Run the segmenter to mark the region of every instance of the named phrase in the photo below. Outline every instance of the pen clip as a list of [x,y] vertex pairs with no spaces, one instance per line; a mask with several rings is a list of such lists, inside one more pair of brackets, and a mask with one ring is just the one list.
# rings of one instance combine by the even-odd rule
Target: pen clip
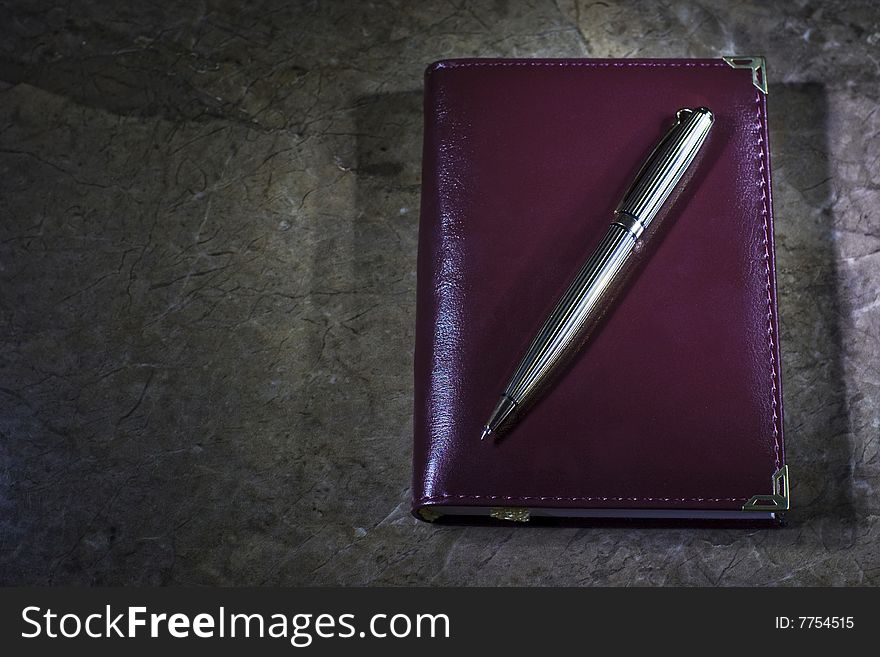
[[708,108],[701,107],[696,109],[682,108],[676,114],[676,122],[656,146],[645,162],[615,211],[616,215],[624,215],[632,221],[634,235],[638,238],[658,214],[661,208],[676,187],[703,144],[714,121],[714,116]]

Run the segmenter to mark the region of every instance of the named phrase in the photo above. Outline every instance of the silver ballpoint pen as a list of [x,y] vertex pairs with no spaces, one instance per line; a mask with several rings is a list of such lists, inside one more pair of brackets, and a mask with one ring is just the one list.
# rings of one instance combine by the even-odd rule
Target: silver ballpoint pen
[[679,183],[704,142],[714,121],[713,113],[705,107],[694,109],[682,109],[677,112],[675,124],[653,150],[614,212],[613,220],[604,237],[555,306],[520,362],[483,430],[481,440],[492,434],[496,435],[509,428],[525,407],[529,405],[549,382],[551,376],[582,343],[619,287],[615,283],[643,234]]

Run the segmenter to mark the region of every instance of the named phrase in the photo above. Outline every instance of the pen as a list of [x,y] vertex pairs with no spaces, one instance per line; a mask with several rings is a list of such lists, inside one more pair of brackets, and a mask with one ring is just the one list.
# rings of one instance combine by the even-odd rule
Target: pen
[[653,150],[614,212],[613,220],[604,237],[560,299],[534,339],[510,379],[483,430],[481,440],[492,434],[497,435],[510,428],[528,405],[533,402],[550,381],[551,376],[581,344],[590,327],[597,322],[603,309],[619,287],[613,285],[643,234],[677,186],[705,140],[714,120],[712,112],[704,106],[696,109],[679,109],[675,123]]

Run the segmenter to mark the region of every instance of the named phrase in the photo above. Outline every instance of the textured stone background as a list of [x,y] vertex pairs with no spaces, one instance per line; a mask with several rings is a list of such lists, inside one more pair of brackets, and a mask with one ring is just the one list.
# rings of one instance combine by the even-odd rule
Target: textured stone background
[[[878,476],[880,313],[880,10],[874,2],[733,3],[729,2],[242,2],[156,3],[89,1],[74,3],[0,1],[0,582],[122,584],[876,584],[880,579]],[[768,55],[787,437],[796,506],[784,531],[439,527],[419,523],[409,516],[411,384],[423,66],[436,59],[457,56],[717,56],[730,53]]]

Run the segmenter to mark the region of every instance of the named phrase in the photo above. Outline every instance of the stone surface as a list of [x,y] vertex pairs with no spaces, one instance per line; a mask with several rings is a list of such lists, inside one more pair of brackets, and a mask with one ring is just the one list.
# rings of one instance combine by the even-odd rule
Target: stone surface
[[[231,2],[146,4],[120,0],[114,3],[1,2],[0,19],[0,582],[7,584],[836,584],[876,584],[880,579],[878,496],[880,416],[880,178],[880,10],[874,2],[731,3],[727,2]],[[714,56],[763,53],[769,58],[771,139],[777,228],[787,442],[796,507],[783,531],[699,529],[435,527],[409,517],[411,382],[423,66],[453,56]]]

